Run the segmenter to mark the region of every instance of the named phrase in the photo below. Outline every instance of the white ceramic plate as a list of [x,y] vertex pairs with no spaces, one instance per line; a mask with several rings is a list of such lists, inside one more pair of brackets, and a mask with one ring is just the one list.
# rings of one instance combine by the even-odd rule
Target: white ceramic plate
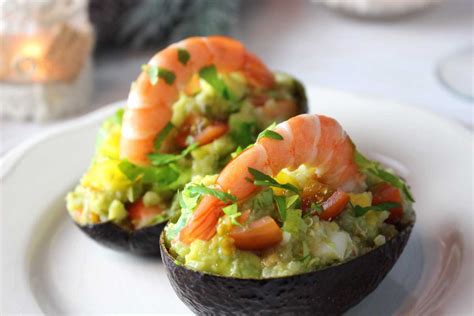
[[[177,298],[168,282],[162,263],[105,249],[88,238],[74,226],[65,210],[64,195],[77,181],[88,165],[92,152],[99,123],[124,103],[119,103],[54,129],[16,148],[1,162],[1,195],[2,314],[15,313],[189,313],[188,309]],[[312,112],[333,116],[342,124],[362,151],[397,169],[410,183],[416,198],[417,222],[411,238],[400,260],[379,287],[361,303],[350,311],[351,315],[374,315],[399,313],[424,314],[471,314],[473,310],[473,220],[472,181],[473,177],[472,154],[472,134],[456,124],[420,110],[390,102],[319,88],[308,89]]]

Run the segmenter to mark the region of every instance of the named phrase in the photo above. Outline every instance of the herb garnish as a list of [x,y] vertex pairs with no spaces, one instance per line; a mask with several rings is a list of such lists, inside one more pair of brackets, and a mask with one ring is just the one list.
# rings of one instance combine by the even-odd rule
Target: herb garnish
[[257,141],[261,139],[262,138],[269,138],[277,140],[281,140],[285,139],[278,133],[272,130],[276,125],[277,124],[273,123],[269,126],[258,135],[257,140]]
[[296,208],[300,198],[299,195],[293,195],[288,197],[276,195],[274,195],[274,198],[280,217],[283,223],[286,219],[287,215],[287,210],[290,209]]
[[307,214],[313,216],[317,214],[321,214],[323,212],[323,208],[321,204],[312,202],[310,206]]
[[389,202],[384,202],[386,203],[382,203],[375,205],[366,207],[362,207],[358,205],[353,206],[355,205],[350,204],[355,216],[358,217],[362,216],[371,210],[376,211],[389,211],[389,209],[397,207],[401,207],[399,203]]
[[174,82],[176,78],[176,76],[173,72],[155,65],[142,65],[142,69],[144,72],[145,70],[148,75],[151,84],[155,86],[159,78],[163,79],[168,85],[172,85]]
[[368,172],[382,180],[388,183],[401,190],[404,194],[411,202],[415,202],[415,201],[406,183],[402,179],[395,175],[385,170],[381,167],[379,163],[370,160],[365,157],[360,153],[356,150],[355,156],[355,160],[361,169]]
[[144,167],[136,165],[132,163],[127,160],[121,161],[118,167],[127,178],[131,181],[136,181],[140,179],[143,183],[155,184],[164,185],[162,186],[168,185],[174,182],[179,177],[179,173],[173,165],[169,165],[165,167],[158,168],[154,167]]
[[219,77],[215,65],[209,65],[211,66],[206,66],[200,69],[199,73],[200,77],[213,87],[224,99],[229,100],[236,101],[236,98],[228,88],[224,81]]
[[160,166],[169,164],[169,163],[177,161],[183,158],[192,151],[198,147],[198,143],[194,143],[190,145],[179,154],[174,154],[152,153],[147,155],[147,156],[153,166]]
[[156,137],[154,141],[154,148],[157,152],[159,150],[163,142],[166,137],[171,131],[174,127],[174,125],[170,122],[169,121],[166,125],[159,133]]
[[235,203],[233,204],[232,204],[223,208],[222,209],[225,214],[230,218],[232,224],[236,226],[242,226],[237,220],[238,217],[242,215],[240,214],[242,213],[238,212],[238,207],[236,203]]
[[299,191],[296,187],[289,183],[283,184],[281,184],[271,177],[255,169],[249,167],[248,169],[249,173],[253,176],[254,180],[248,179],[250,183],[251,182],[258,186],[266,186],[279,188],[291,191],[299,195]]
[[124,111],[124,109],[123,108],[119,108],[115,113],[112,119],[115,124],[121,124],[123,119]]
[[177,51],[178,55],[178,59],[181,64],[186,65],[190,58],[190,54],[186,49],[182,48],[178,48]]
[[187,189],[192,197],[204,195],[211,195],[226,203],[235,202],[237,201],[237,199],[234,195],[218,190],[207,187],[201,184],[199,185],[190,185]]

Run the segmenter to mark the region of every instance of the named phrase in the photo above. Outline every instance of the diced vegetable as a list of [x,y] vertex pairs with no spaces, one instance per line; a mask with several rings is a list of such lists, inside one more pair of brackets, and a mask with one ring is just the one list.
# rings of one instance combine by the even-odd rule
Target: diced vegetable
[[390,213],[390,218],[389,216],[388,221],[393,223],[399,221],[403,214],[403,209],[401,205],[402,200],[401,197],[401,193],[399,189],[385,182],[383,182],[378,184],[371,188],[371,192],[373,193],[373,198],[372,205],[378,205],[383,203],[390,202],[398,203],[401,206],[391,208],[389,209]]
[[280,228],[273,218],[268,215],[250,223],[247,227],[234,227],[230,234],[230,236],[234,239],[234,243],[237,248],[243,250],[262,250],[276,245],[281,242],[283,236]]
[[196,136],[194,140],[200,145],[205,145],[211,143],[211,142],[227,133],[228,129],[229,129],[227,124],[225,123],[217,122],[213,124],[208,126],[200,133]]
[[332,194],[327,200],[322,203],[323,212],[319,216],[321,219],[326,220],[333,219],[342,212],[350,200],[350,196],[343,191],[338,190]]
[[143,227],[148,223],[156,216],[162,213],[163,209],[158,206],[145,206],[142,199],[132,203],[128,210],[130,219],[132,223],[136,229]]

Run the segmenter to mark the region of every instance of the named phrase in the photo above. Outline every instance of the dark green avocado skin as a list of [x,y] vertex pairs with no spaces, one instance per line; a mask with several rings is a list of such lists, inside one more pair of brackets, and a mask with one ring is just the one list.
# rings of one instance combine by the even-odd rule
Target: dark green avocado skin
[[98,224],[82,226],[76,223],[79,228],[91,238],[101,244],[111,249],[123,251],[129,251],[136,255],[160,257],[159,241],[160,235],[167,222],[165,222],[152,226],[143,228],[135,231],[128,231],[117,225],[112,222],[107,222]]
[[358,303],[376,288],[391,269],[401,254],[408,240],[414,224],[410,224],[401,230],[399,234],[381,246],[364,255],[342,264],[313,272],[287,277],[260,280],[252,279],[240,279],[218,276],[191,270],[174,263],[174,259],[169,254],[163,241],[164,233],[161,238],[161,255],[171,284],[180,299],[196,314],[216,315],[340,315]]

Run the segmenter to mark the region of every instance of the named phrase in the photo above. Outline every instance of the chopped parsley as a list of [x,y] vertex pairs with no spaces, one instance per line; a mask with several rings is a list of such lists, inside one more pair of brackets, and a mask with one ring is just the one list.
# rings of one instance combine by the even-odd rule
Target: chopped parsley
[[164,80],[168,85],[172,85],[174,82],[176,78],[176,76],[173,72],[155,65],[143,65],[142,68],[143,71],[146,71],[150,80],[151,85],[156,85],[158,81],[159,78]]
[[123,108],[119,108],[115,113],[112,119],[112,121],[116,124],[121,124],[123,119],[124,111],[124,109]]
[[152,153],[147,156],[151,163],[151,164],[155,166],[159,166],[166,165],[179,160],[183,158],[198,147],[198,143],[194,143],[190,145],[179,154],[172,154],[156,153]]
[[174,127],[174,125],[170,122],[169,121],[166,125],[159,133],[156,137],[154,141],[154,149],[158,151],[160,148],[163,142],[166,137],[171,131]]
[[217,69],[216,69],[215,65],[209,65],[211,66],[206,66],[200,69],[199,74],[200,78],[204,79],[207,83],[211,85],[223,98],[227,100],[236,101],[236,97],[233,94],[229,89],[225,83],[218,75]]
[[379,163],[370,160],[365,157],[360,153],[356,150],[355,157],[356,162],[361,169],[384,181],[401,190],[404,194],[411,202],[415,202],[415,201],[406,183],[399,177],[383,169]]
[[190,54],[186,49],[182,48],[178,48],[177,50],[178,58],[179,62],[184,65],[186,65],[190,58]]
[[310,206],[306,211],[304,215],[307,216],[313,216],[321,214],[324,210],[322,204],[313,202]]
[[191,185],[186,188],[192,197],[206,195],[211,195],[226,203],[235,202],[237,201],[237,199],[234,195],[218,190],[207,187],[203,185]]
[[351,207],[353,211],[355,216],[358,217],[365,215],[367,212],[371,210],[376,211],[389,211],[391,208],[400,207],[400,203],[388,202],[384,202],[386,203],[382,203],[375,205],[366,207],[362,207],[357,205],[355,206],[351,204]]
[[299,194],[299,190],[293,185],[289,183],[283,184],[281,184],[278,182],[273,178],[257,170],[249,167],[248,169],[249,173],[253,176],[254,180],[253,181],[249,179],[249,181],[254,183],[255,185],[260,186],[266,186],[280,188],[282,189],[291,191],[297,194]]
[[257,127],[256,123],[253,121],[243,121],[232,116],[231,116],[229,120],[230,134],[235,143],[241,147],[245,148],[249,145],[254,143],[256,141]]
[[258,135],[257,140],[257,141],[261,139],[262,138],[269,138],[277,140],[281,140],[285,139],[278,133],[272,130],[276,125],[277,124],[273,123],[269,126]]
[[126,160],[119,163],[119,168],[126,177],[132,182],[140,180],[144,183],[149,184],[156,184],[164,186],[168,185],[172,183],[178,179],[180,173],[175,166],[171,165],[159,168],[155,167],[145,167],[136,165]]

